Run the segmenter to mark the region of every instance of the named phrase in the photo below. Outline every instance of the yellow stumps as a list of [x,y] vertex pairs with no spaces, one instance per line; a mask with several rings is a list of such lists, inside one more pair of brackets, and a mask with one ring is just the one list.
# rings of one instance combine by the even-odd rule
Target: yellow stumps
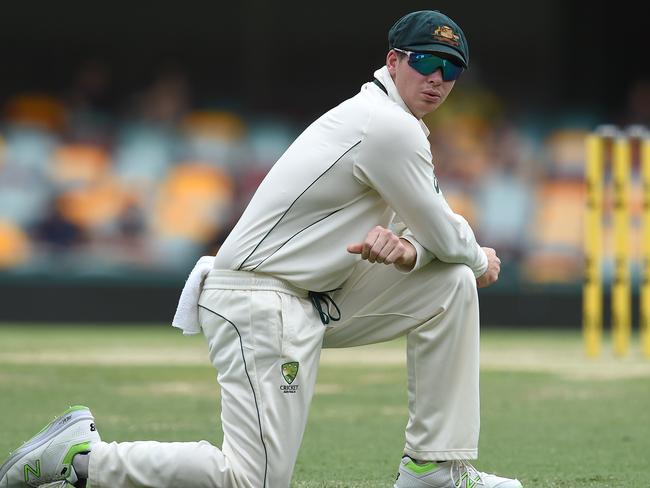
[[640,297],[640,343],[642,352],[644,356],[650,358],[650,139],[646,138],[641,142],[640,155],[641,171],[642,193],[642,232],[641,255],[641,274]]
[[[585,235],[584,249],[585,257],[585,280],[583,290],[583,332],[587,357],[598,357],[601,353],[604,321],[603,312],[603,299],[606,280],[603,271],[603,263],[609,263],[612,257],[611,304],[612,353],[620,357],[627,356],[630,350],[632,334],[633,305],[638,305],[639,331],[639,342],[642,355],[650,359],[650,132],[644,126],[630,126],[623,130],[611,125],[600,127],[586,138],[586,165],[585,170],[586,192]],[[604,249],[605,224],[611,233],[611,254]],[[606,212],[605,189],[611,192],[611,212]],[[638,289],[633,290],[633,269],[638,271],[639,280]],[[641,242],[632,241],[632,236],[640,235]],[[633,291],[638,293],[638,302],[633,301]],[[640,233],[636,234],[637,224],[640,228]],[[636,248],[640,251],[637,259]]]
[[629,139],[620,136],[614,141],[612,174],[613,190],[613,206],[614,272],[612,288],[612,336],[614,353],[619,356],[623,356],[628,353],[630,340],[631,326],[631,288],[630,257],[630,214],[629,207],[631,186],[630,182],[631,150]]
[[586,191],[587,206],[586,210],[584,251],[585,255],[585,281],[583,287],[583,331],[586,352],[589,357],[596,357],[600,355],[602,336],[602,274],[601,270],[602,252],[603,183],[604,161],[604,143],[600,137],[593,134],[587,137],[586,147],[587,155],[585,177],[587,186]]

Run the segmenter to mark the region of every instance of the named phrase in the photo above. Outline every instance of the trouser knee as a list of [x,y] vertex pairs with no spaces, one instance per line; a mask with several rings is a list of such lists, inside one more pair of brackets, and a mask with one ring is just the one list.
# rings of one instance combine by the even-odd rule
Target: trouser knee
[[436,266],[426,267],[429,274],[429,280],[439,283],[443,283],[445,288],[449,293],[462,299],[472,300],[477,298],[477,290],[476,279],[472,270],[466,264],[439,264]]

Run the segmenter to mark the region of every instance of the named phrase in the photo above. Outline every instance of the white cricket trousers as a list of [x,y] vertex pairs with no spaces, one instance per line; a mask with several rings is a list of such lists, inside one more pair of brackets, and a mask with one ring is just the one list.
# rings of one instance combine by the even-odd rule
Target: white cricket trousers
[[341,321],[323,325],[306,292],[274,278],[254,273],[213,270],[206,280],[200,299],[200,323],[209,346],[210,360],[217,370],[221,394],[223,441],[221,450],[206,442],[161,443],[151,441],[97,444],[90,455],[89,484],[92,488],[285,488],[289,486],[305,427],[316,380],[321,347],[347,347],[387,341],[403,335],[407,337],[408,401],[405,453],[417,459],[428,460],[476,459],[479,431],[479,312],[475,278],[468,266],[435,261],[409,274],[400,273],[393,267],[361,261],[342,288],[331,294],[342,313]]

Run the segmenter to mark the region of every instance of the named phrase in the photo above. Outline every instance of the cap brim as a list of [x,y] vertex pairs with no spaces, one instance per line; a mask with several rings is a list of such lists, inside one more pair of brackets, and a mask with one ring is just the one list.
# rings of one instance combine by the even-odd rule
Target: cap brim
[[458,50],[452,47],[445,44],[437,43],[430,43],[432,44],[405,47],[402,49],[410,50],[418,52],[433,52],[431,53],[439,52],[451,55],[460,62],[460,63],[464,68],[468,68],[467,63]]

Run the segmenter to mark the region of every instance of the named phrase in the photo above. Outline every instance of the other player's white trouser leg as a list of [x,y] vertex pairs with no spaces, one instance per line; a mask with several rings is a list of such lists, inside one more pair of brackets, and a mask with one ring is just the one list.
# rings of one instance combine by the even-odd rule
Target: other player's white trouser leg
[[[308,299],[283,287],[282,282],[247,273],[213,271],[207,279],[201,297],[200,322],[209,347],[210,360],[217,370],[221,391],[223,442],[221,450],[206,442],[168,443],[151,442],[101,443],[94,447],[90,457],[89,480],[91,488],[126,488],[145,487],[168,488],[288,488],[304,430],[316,378],[324,328]],[[210,284],[215,282],[224,287],[225,282],[230,289],[218,289]]]
[[409,417],[406,432],[405,453],[417,459],[430,460],[476,459],[479,431],[479,314],[476,284],[472,271],[465,265],[444,263],[435,261],[420,269],[408,274],[399,273],[394,267],[362,261],[341,290],[332,295],[343,315],[341,322],[327,328],[323,347],[349,347],[386,341],[407,334],[408,399]]

